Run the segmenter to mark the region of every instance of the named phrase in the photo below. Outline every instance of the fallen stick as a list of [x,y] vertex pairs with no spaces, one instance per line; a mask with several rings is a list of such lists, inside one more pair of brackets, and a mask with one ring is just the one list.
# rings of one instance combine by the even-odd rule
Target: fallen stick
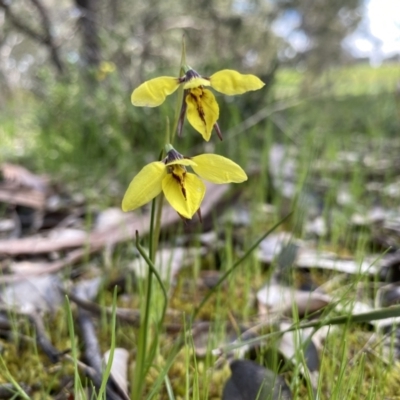
[[[135,239],[135,231],[139,231],[142,236],[147,234],[149,230],[150,213],[141,215],[137,213],[129,213],[123,222],[120,221],[110,228],[103,231],[95,231],[88,233],[86,240],[81,238],[62,238],[58,239],[40,238],[28,238],[5,240],[0,240],[0,256],[14,256],[24,254],[28,254],[33,255],[84,247],[83,254],[87,254],[87,252],[97,251],[106,246]],[[229,187],[228,185],[217,185],[206,183],[207,193],[201,208],[203,216],[209,214],[227,191]],[[165,228],[181,220],[180,216],[168,205],[163,206],[162,223],[162,228]],[[58,268],[53,265],[52,268]]]

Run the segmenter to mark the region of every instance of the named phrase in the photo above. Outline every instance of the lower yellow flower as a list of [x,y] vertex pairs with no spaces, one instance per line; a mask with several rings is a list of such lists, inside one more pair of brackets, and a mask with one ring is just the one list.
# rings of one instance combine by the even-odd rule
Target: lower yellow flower
[[[205,185],[199,177],[217,184],[230,183],[239,183],[247,180],[247,176],[241,167],[229,159],[215,154],[204,154],[190,158],[185,158],[170,145],[166,145],[167,157],[162,161],[152,162],[144,167],[132,180],[122,200],[122,208],[124,212],[136,209],[149,202],[163,191],[168,202],[184,218],[191,219],[199,209],[205,194]],[[195,173],[188,172],[187,167],[191,168]]]
[[251,74],[245,75],[233,70],[222,70],[215,73],[209,77],[203,77],[187,66],[185,75],[181,78],[165,77],[158,77],[145,82],[133,91],[131,99],[133,105],[138,106],[156,107],[162,104],[167,96],[175,92],[181,84],[184,89],[184,100],[182,105],[178,127],[178,134],[181,133],[184,118],[186,114],[189,122],[203,137],[207,142],[210,138],[214,127],[221,140],[222,138],[217,122],[219,115],[219,107],[214,95],[207,87],[211,87],[219,92],[228,95],[236,95],[262,88],[264,84],[259,78]]

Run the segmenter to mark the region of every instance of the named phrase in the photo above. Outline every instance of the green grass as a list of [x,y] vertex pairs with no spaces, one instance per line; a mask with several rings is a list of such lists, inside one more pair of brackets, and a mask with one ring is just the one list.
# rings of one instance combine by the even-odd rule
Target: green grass
[[376,68],[372,68],[367,64],[355,64],[347,67],[333,68],[328,72],[317,78],[308,78],[304,82],[305,73],[294,69],[284,68],[278,70],[274,87],[278,100],[298,95],[301,90],[315,91],[321,94],[333,95],[338,97],[349,96],[372,95],[383,93],[393,93],[396,89],[397,84],[400,78],[400,72],[398,63],[388,63]]
[[[396,174],[389,166],[398,158],[400,117],[394,90],[399,74],[397,65],[387,65],[374,69],[360,64],[345,69],[335,70],[311,84],[303,80],[303,75],[293,70],[280,70],[271,94],[261,105],[247,104],[243,95],[227,105],[222,96],[218,97],[221,107],[221,126],[225,132],[261,108],[298,98],[300,103],[275,112],[248,130],[230,138],[227,133],[222,144],[211,138],[216,152],[228,155],[243,166],[261,171],[241,186],[241,203],[249,210],[251,225],[239,228],[229,223],[216,227],[225,237],[224,244],[208,257],[196,257],[193,268],[181,271],[168,304],[180,313],[178,318],[167,316],[166,323],[183,322],[210,292],[195,285],[203,270],[220,268],[224,273],[245,253],[256,240],[291,210],[293,214],[281,229],[293,231],[297,238],[311,240],[316,248],[361,260],[369,253],[381,254],[386,250],[373,243],[371,229],[357,229],[348,222],[354,213],[365,214],[377,202],[387,208],[397,207],[397,201],[384,193],[383,188],[395,180]],[[119,205],[125,186],[142,165],[157,158],[165,129],[165,118],[173,107],[137,111],[129,103],[130,90],[122,89],[117,82],[110,82],[88,97],[76,81],[70,87],[56,86],[49,89],[50,103],[38,102],[23,93],[0,117],[0,132],[4,138],[0,159],[23,163],[36,172],[46,173],[66,184],[69,190],[83,192],[89,204],[102,207]],[[241,263],[198,313],[200,318],[213,322],[207,345],[208,352],[204,358],[194,356],[194,339],[188,336],[172,358],[174,339],[153,322],[160,315],[162,292],[155,283],[155,301],[149,333],[159,338],[155,356],[144,383],[144,392],[156,399],[218,399],[230,371],[226,363],[221,363],[211,352],[226,335],[222,321],[250,325],[257,314],[254,294],[270,276],[253,254]],[[398,391],[398,367],[392,352],[384,356],[383,335],[364,324],[349,323],[331,327],[320,357],[321,365],[317,390],[321,399],[394,398]],[[57,392],[61,375],[73,375],[74,365],[66,359],[60,362],[58,368],[51,368],[34,342],[27,341],[17,351],[15,342],[0,340],[6,350],[1,356],[9,372],[0,372],[0,383],[13,381],[33,387],[40,375],[40,384],[35,391],[37,398]],[[371,287],[370,277],[358,275],[346,276],[337,284],[338,273],[313,271],[305,278],[303,272],[295,271],[290,276],[296,287],[304,279],[310,279],[317,285],[326,284],[330,295],[343,304],[357,300],[357,287]],[[267,172],[269,151],[275,142],[284,145],[290,159],[297,162],[297,194],[294,199],[285,199],[273,185]],[[110,347],[111,337],[115,336],[115,345],[127,348],[131,353],[129,375],[132,382],[138,339],[137,329],[118,322],[114,327],[109,317],[104,315],[96,321],[103,352]],[[60,349],[71,348],[74,360],[81,356],[79,336],[73,329],[75,310],[72,305],[70,310],[61,310],[56,320],[48,325],[54,345]],[[319,238],[307,237],[305,226],[316,206],[329,227],[327,234]],[[116,300],[117,306],[140,308],[146,282],[140,280],[136,289],[132,282],[125,295]],[[306,399],[310,392],[307,382],[297,376],[296,369],[287,365],[283,369],[296,399]],[[119,246],[111,258],[111,271],[124,273],[135,245],[130,243]],[[187,134],[179,143],[178,151],[201,152],[201,139],[187,127]],[[372,192],[367,187],[377,169],[368,160],[389,160],[389,165],[375,180],[382,186],[382,191]],[[113,294],[103,289],[96,300],[103,305],[113,305]],[[268,361],[270,341],[259,349],[256,359]],[[15,335],[33,336],[30,327],[15,324]],[[75,363],[75,388],[87,382]],[[362,300],[369,302],[377,289],[362,292]],[[338,192],[345,190],[349,200],[343,203],[338,202]],[[305,361],[300,348],[295,357],[299,366]],[[109,272],[99,261],[96,268],[107,276]],[[272,213],[261,212],[266,203],[272,204]],[[84,271],[90,267],[83,262],[79,267]],[[332,318],[338,314],[331,312],[325,318]],[[15,385],[16,390],[22,394],[24,389]],[[200,246],[195,238],[192,245]]]

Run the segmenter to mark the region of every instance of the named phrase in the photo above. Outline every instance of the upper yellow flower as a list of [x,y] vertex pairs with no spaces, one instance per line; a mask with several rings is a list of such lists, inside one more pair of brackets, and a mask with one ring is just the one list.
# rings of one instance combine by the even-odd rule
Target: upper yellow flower
[[264,84],[259,78],[251,74],[245,75],[233,70],[222,70],[213,74],[209,77],[202,77],[197,72],[192,69],[188,68],[184,76],[180,78],[168,77],[158,77],[145,82],[133,91],[131,98],[132,104],[136,106],[156,107],[162,104],[167,96],[176,91],[182,83],[184,90],[184,101],[182,105],[178,127],[178,134],[181,131],[184,117],[186,112],[189,123],[201,134],[206,141],[209,141],[213,127],[215,126],[217,132],[221,139],[219,128],[217,122],[219,115],[219,108],[213,93],[204,87],[210,86],[219,92],[228,95],[235,95],[262,88]]
[[[238,183],[247,180],[247,176],[241,167],[229,159],[215,154],[204,154],[190,158],[185,158],[170,145],[166,145],[167,157],[162,161],[152,162],[144,167],[132,180],[122,200],[122,207],[123,211],[133,210],[149,202],[163,191],[168,202],[184,218],[191,219],[198,210],[205,194],[205,185],[197,175],[213,183],[220,184],[233,182]],[[196,173],[194,174],[187,171],[188,166]]]
[[113,62],[103,61],[102,61],[99,66],[96,74],[97,80],[100,81],[104,80],[109,74],[115,71],[116,67],[116,66]]

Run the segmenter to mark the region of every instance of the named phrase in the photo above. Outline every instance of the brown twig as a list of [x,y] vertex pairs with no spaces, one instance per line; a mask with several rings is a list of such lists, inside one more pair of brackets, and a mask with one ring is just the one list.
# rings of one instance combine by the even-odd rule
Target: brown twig
[[[83,254],[87,254],[88,251],[97,251],[108,245],[114,245],[121,242],[131,240],[135,238],[135,232],[139,231],[142,236],[148,233],[149,219],[150,218],[148,214],[141,215],[137,213],[129,213],[123,222],[119,221],[112,227],[102,231],[96,231],[89,233],[87,239],[77,238],[65,238],[48,240],[48,238],[27,238],[8,240],[0,240],[0,256],[13,256],[21,254],[36,254],[49,253],[55,251],[65,250],[84,246],[86,250]],[[202,204],[202,214],[203,218],[215,210],[216,206],[229,189],[229,185],[217,185],[206,182],[207,195]],[[170,226],[180,221],[180,216],[168,205],[164,205],[162,213],[162,229]],[[197,221],[189,224],[196,224],[198,227]],[[76,263],[76,257],[72,260]]]

